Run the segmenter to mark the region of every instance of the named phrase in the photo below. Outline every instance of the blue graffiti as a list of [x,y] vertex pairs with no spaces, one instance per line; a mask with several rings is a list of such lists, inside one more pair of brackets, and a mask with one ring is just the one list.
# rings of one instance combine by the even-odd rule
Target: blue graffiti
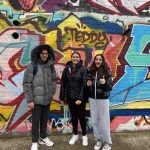
[[123,104],[123,103],[139,101],[145,100],[149,97],[150,100],[150,90],[149,92],[150,86],[150,82],[149,80],[145,80],[145,78],[148,72],[148,69],[144,67],[132,67],[126,66],[125,68],[125,72],[126,72],[124,76],[118,81],[114,87],[112,92],[111,93],[110,99],[111,105]]
[[134,25],[133,28],[131,35],[133,38],[133,39],[129,48],[126,55],[126,61],[132,66],[125,66],[125,73],[123,77],[117,82],[112,91],[110,97],[110,101],[111,105],[115,105],[129,103],[139,101],[150,100],[150,80],[145,80],[147,75],[149,71],[148,68],[150,65],[150,55],[148,54],[142,54],[143,51],[146,46],[149,42],[150,36],[150,26],[146,25]]

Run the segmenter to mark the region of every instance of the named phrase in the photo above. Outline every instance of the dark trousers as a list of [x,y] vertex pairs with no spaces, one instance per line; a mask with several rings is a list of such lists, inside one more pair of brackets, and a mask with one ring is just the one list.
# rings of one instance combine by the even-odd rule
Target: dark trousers
[[82,102],[80,105],[76,105],[73,101],[72,99],[72,101],[70,100],[71,102],[68,101],[68,105],[70,110],[71,115],[71,119],[73,128],[73,132],[76,136],[78,133],[78,119],[79,119],[82,131],[82,134],[83,136],[86,135],[86,125],[85,110],[86,102]]
[[49,107],[51,105],[41,105],[35,104],[34,109],[32,111],[32,142],[38,142],[39,137],[39,133],[40,133],[40,137],[44,139],[47,136],[46,133],[48,119]]

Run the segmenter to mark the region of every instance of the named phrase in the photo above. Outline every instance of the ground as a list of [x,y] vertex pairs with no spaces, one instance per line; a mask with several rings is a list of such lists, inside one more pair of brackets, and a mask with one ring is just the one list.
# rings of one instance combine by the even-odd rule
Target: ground
[[[150,150],[150,131],[146,131],[142,132],[126,132],[116,133],[112,133],[112,142],[113,142],[112,146],[112,150]],[[92,150],[95,143],[95,141],[93,135],[94,134],[88,134],[89,142],[89,146],[85,147],[83,147],[81,141],[82,141],[81,136],[82,138],[81,134],[80,137],[79,141],[76,144],[72,146],[68,144],[68,141],[71,136],[70,134],[54,134],[48,137],[55,142],[55,145],[52,147],[47,147],[42,145],[42,147],[40,144],[39,150],[49,150],[47,149],[56,150]],[[10,137],[3,137],[3,135],[0,139],[0,150],[30,150],[31,142],[31,137],[29,136],[24,137],[20,136]]]

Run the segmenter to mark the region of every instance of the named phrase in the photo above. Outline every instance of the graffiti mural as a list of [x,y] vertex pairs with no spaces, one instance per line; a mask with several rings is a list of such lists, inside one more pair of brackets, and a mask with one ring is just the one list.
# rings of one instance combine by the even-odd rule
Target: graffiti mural
[[17,1],[12,0],[8,0],[11,6],[16,10],[22,10],[27,11],[25,12],[31,11],[35,4],[36,0],[31,0],[33,1],[29,0],[15,0]]
[[10,7],[11,7],[15,10],[19,11],[28,12],[32,11],[37,12],[41,11],[48,12],[54,12],[59,10],[80,11],[94,12],[114,14],[123,15],[132,15],[136,16],[140,15],[149,16],[150,14],[150,10],[149,5],[150,7],[150,1],[148,0],[111,0],[113,1],[107,0],[54,0],[30,0],[2,0],[4,1],[8,1]]
[[[57,73],[57,90],[53,98],[49,115],[48,132],[52,132],[71,133],[72,129],[69,110],[66,104],[62,109],[59,102],[60,81],[63,69],[73,51],[78,51],[81,55],[85,66],[89,65],[96,54],[103,53],[112,71],[113,79],[113,89],[110,96],[111,131],[133,130],[149,130],[150,128],[150,72],[150,57],[149,53],[150,45],[150,40],[149,7],[150,3],[146,0],[142,1],[129,1],[119,0],[109,1],[97,0],[99,1],[89,0],[84,1],[82,0],[34,0],[15,0],[15,4],[13,0],[1,0],[0,3],[0,135],[18,133],[22,133],[26,134],[30,132],[32,126],[31,111],[28,107],[22,89],[22,81],[25,68],[30,62],[30,53],[33,48],[39,44],[50,44],[54,50],[56,55],[55,66]],[[92,132],[92,125],[89,112],[89,106],[88,102],[86,107],[87,119],[87,129]]]
[[85,0],[88,2],[92,5],[96,7],[100,8],[112,14],[116,14],[120,15],[127,14],[134,15],[138,15],[139,13],[140,12],[146,8],[146,10],[149,5],[150,5],[150,1],[148,0],[141,1],[139,0],[115,0],[111,1],[107,0],[96,0],[98,1],[92,0]]

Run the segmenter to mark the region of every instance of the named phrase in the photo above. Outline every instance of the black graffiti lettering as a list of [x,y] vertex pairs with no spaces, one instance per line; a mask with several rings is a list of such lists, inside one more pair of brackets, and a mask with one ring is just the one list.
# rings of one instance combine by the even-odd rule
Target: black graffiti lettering
[[88,42],[91,43],[96,42],[98,38],[97,37],[97,33],[93,32],[90,34],[91,39],[90,37],[91,41]]
[[86,42],[86,41],[90,40],[90,37],[88,33],[86,32],[84,32],[82,33],[83,37],[82,43]]
[[98,40],[101,41],[106,40],[106,37],[104,32],[99,32],[98,35]]
[[77,31],[75,37],[76,42],[79,42],[83,40],[83,35],[81,31]]
[[78,29],[72,29],[71,27],[71,29],[67,27],[65,28],[64,29],[67,35],[68,33],[69,35],[69,31],[70,32],[72,39],[69,39],[73,41],[75,38],[74,37],[77,30]]
[[88,42],[89,43],[94,43],[96,47],[102,47],[106,46],[107,42],[107,38],[106,37],[105,32],[102,31],[98,32],[94,32],[94,31],[87,33],[89,32],[83,31],[77,31],[77,29],[75,28],[71,28],[67,27],[63,30],[67,33],[65,34],[64,35],[68,37],[68,40],[71,40],[75,42],[79,42],[81,45],[81,43],[83,44]]

